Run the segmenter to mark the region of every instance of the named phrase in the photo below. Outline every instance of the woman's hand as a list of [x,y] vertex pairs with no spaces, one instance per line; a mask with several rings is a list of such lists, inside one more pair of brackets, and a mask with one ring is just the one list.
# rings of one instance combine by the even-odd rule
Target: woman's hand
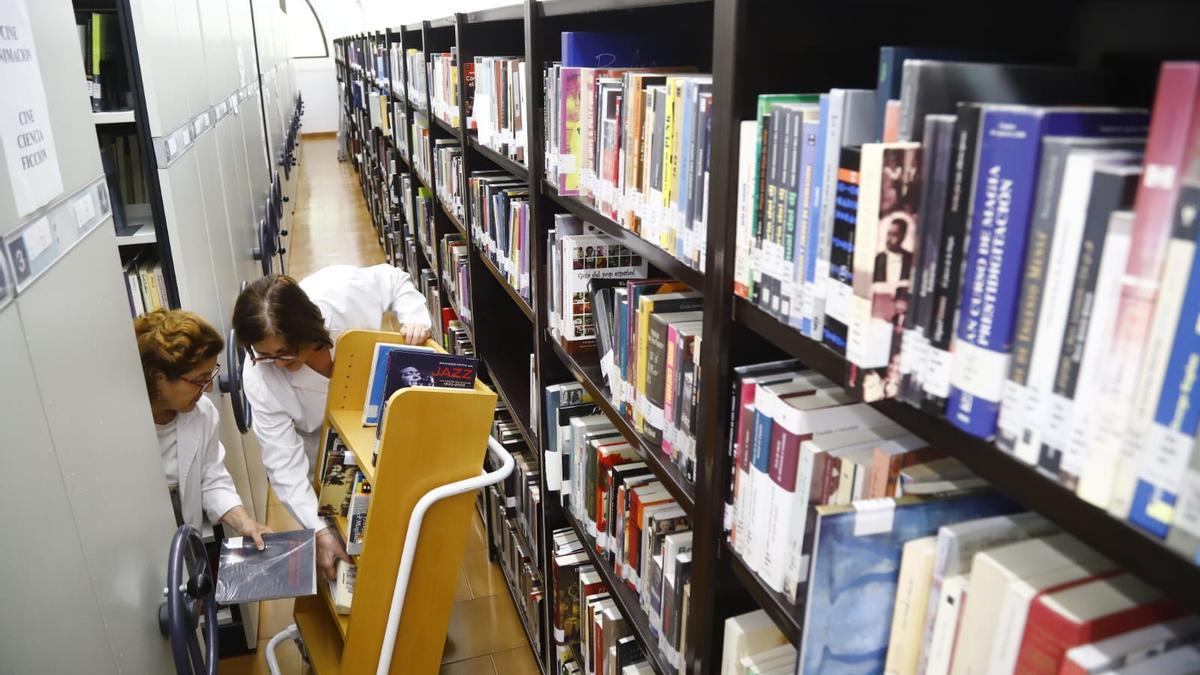
[[238,506],[229,510],[220,520],[243,536],[252,538],[258,550],[262,550],[266,547],[262,538],[262,534],[274,532],[266,525],[258,522],[252,518],[243,506]]
[[325,528],[316,533],[317,551],[317,565],[326,579],[331,580],[336,579],[336,561],[340,559],[348,563],[353,562],[342,546],[338,538],[329,529]]
[[422,345],[431,335],[429,327],[423,324],[409,323],[401,325],[400,332],[403,337],[406,344],[413,345]]

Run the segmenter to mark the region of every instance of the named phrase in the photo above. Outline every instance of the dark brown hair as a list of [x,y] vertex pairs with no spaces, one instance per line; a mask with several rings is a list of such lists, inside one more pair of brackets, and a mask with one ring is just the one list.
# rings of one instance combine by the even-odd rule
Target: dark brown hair
[[269,275],[261,278],[248,285],[238,296],[233,313],[233,325],[238,342],[246,348],[272,336],[278,337],[291,349],[299,349],[309,345],[332,347],[333,343],[324,322],[320,309],[312,302],[294,279],[285,275]]
[[177,379],[199,366],[203,362],[218,355],[224,347],[224,341],[218,331],[196,314],[178,309],[158,309],[135,318],[134,329],[148,393],[153,398],[158,395],[154,380],[155,374],[160,373],[171,379]]

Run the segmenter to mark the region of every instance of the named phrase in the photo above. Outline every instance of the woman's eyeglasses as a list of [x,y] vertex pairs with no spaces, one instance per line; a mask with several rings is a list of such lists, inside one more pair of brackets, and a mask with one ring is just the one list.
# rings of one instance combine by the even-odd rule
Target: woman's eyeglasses
[[298,355],[294,353],[290,354],[266,355],[259,355],[254,352],[253,348],[249,348],[248,351],[251,362],[257,364],[267,362],[283,361],[284,362],[292,361],[298,358]]
[[198,380],[182,377],[180,379],[203,390],[218,377],[220,370],[220,364],[219,363],[205,379]]

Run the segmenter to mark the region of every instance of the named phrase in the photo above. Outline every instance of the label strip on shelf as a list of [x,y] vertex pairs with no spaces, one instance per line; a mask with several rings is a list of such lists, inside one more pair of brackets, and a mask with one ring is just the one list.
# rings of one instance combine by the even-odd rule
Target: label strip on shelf
[[[46,208],[39,210],[3,239],[4,251],[8,261],[0,260],[0,305],[6,304],[14,296],[27,288],[68,253],[76,244],[111,217],[112,212],[106,180],[102,175],[73,193],[63,196]],[[13,285],[9,287],[5,268],[12,269]]]

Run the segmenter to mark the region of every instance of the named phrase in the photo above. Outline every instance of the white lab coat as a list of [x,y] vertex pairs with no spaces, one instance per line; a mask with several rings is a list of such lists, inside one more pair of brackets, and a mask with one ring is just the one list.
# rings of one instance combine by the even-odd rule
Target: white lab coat
[[[262,459],[275,494],[302,527],[319,530],[326,526],[317,513],[317,496],[311,487],[312,468],[316,462],[320,431],[324,420],[329,380],[306,366],[293,373],[269,363],[255,365],[248,358],[243,367],[244,390],[252,406],[253,428],[262,448]],[[424,297],[413,285],[408,274],[390,265],[382,264],[366,268],[342,265],[327,267],[300,281],[299,285],[320,309],[334,344],[342,332],[352,329],[380,330],[385,311],[394,310],[400,323],[431,324]]]
[[176,414],[176,447],[180,504],[184,523],[201,530],[203,514],[207,513],[210,522],[218,523],[221,517],[231,509],[242,504],[233,480],[224,464],[224,450],[219,438],[219,413],[207,396],[201,396],[196,407],[190,412]]

